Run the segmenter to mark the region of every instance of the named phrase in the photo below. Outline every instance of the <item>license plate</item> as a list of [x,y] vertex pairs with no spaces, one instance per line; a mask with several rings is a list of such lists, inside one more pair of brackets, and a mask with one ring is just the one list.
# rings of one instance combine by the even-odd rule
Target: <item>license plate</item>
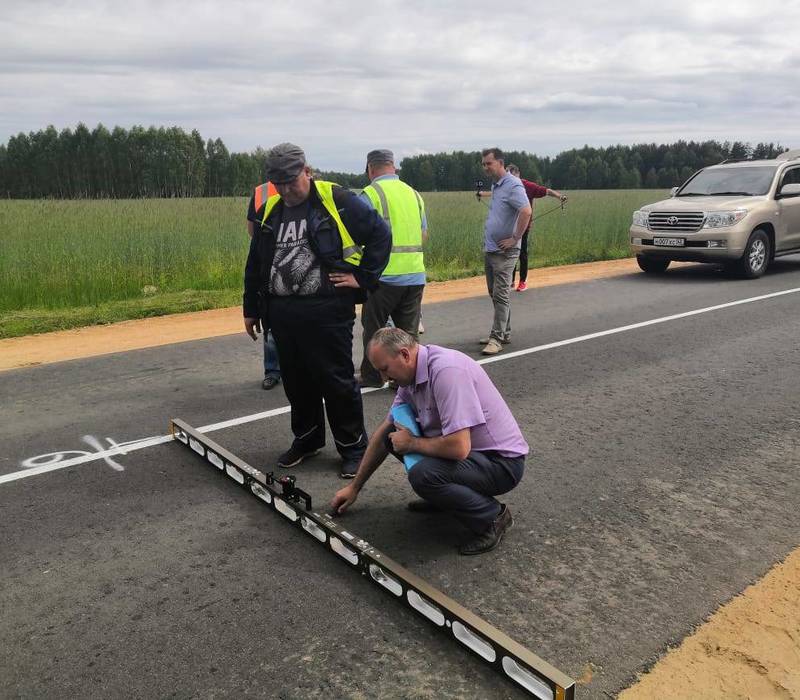
[[681,247],[685,246],[685,238],[680,238],[654,237],[653,241],[653,245],[658,246],[677,247]]

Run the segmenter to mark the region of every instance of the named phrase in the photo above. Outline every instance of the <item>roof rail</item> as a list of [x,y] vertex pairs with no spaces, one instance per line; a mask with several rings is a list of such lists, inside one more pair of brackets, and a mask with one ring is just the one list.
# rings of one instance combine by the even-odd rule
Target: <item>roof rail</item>
[[783,161],[787,161],[800,159],[800,149],[793,149],[785,152],[776,156],[775,160]]

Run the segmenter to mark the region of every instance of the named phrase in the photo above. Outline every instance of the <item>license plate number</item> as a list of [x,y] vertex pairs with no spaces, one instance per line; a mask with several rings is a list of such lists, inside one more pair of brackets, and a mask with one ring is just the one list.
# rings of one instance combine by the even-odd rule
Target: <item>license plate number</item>
[[685,238],[654,237],[653,241],[653,245],[657,246],[678,247],[683,247],[685,244]]

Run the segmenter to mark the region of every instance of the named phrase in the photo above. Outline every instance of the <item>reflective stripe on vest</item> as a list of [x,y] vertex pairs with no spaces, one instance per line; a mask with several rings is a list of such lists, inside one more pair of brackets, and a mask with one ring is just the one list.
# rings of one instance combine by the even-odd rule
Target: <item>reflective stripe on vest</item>
[[[332,189],[336,183],[314,180],[313,182],[320,200],[337,225],[342,244],[342,257],[344,261],[356,266],[360,265],[362,254],[362,248],[355,243],[340,216],[333,198]],[[262,221],[262,227],[271,212],[282,198],[277,193],[268,197]]]
[[257,212],[261,207],[267,201],[269,197],[277,194],[277,190],[271,182],[265,182],[255,188],[254,195],[254,208]]
[[389,228],[392,235],[392,248],[389,262],[381,276],[388,276],[425,272],[422,248],[422,220],[424,212],[424,204],[419,194],[412,188],[398,179],[393,178],[372,183],[363,190],[378,213],[383,217]]

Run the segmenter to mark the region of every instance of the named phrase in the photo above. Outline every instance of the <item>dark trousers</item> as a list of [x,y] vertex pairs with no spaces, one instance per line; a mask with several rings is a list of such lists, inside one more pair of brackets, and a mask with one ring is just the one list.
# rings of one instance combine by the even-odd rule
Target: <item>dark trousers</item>
[[[525,282],[527,280],[528,268],[528,250],[529,230],[522,235],[519,259],[519,277],[521,282]],[[516,271],[516,267],[514,273],[512,276],[512,287],[514,282]]]
[[330,297],[271,297],[269,305],[269,323],[276,342],[285,392],[291,406],[291,423],[295,446],[307,452],[325,445],[325,430],[323,402],[337,450],[344,458],[359,458],[363,453],[367,444],[360,390],[354,376],[352,349],[355,308],[352,294],[340,294]]
[[[521,481],[524,471],[525,457],[505,457],[494,451],[481,452],[472,450],[464,460],[457,461],[431,457],[424,457],[406,473],[414,491],[421,497],[443,511],[452,513],[456,519],[475,534],[481,534],[486,531],[501,511],[500,503],[493,497],[509,492]],[[387,449],[402,461],[402,457],[393,452],[390,441],[387,437]]]
[[411,285],[407,286],[391,285],[381,282],[376,290],[370,293],[366,303],[362,307],[361,322],[362,320],[364,355],[361,366],[361,380],[373,383],[380,381],[380,375],[373,367],[367,357],[367,345],[376,331],[385,326],[390,315],[396,327],[400,328],[417,338],[424,285]]

